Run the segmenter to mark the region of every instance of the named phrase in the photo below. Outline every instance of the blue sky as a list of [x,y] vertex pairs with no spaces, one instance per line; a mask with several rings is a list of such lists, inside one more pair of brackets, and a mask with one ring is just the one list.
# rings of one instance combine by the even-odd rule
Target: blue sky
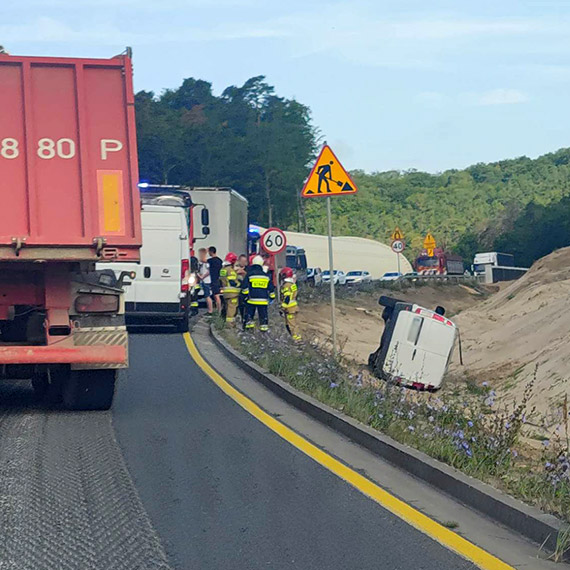
[[473,163],[525,155],[533,157],[570,144],[570,2],[558,0],[401,1],[365,0],[340,1],[198,0],[24,0],[0,3],[0,41],[14,54],[109,57],[130,44],[134,49],[135,88],[155,91],[178,86],[184,78],[191,76],[211,81],[217,93],[254,75],[264,74],[280,95],[296,98],[312,108],[314,122],[348,168],[361,168],[367,171],[414,168],[431,171],[463,167]]

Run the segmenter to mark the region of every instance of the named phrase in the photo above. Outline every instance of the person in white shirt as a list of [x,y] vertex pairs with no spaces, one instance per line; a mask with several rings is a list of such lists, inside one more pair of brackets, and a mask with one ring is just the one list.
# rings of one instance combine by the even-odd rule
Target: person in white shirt
[[198,252],[199,254],[199,263],[198,276],[200,280],[207,306],[207,311],[210,316],[213,312],[213,304],[211,296],[211,281],[209,265],[207,257],[208,257],[208,251],[204,248],[200,248]]

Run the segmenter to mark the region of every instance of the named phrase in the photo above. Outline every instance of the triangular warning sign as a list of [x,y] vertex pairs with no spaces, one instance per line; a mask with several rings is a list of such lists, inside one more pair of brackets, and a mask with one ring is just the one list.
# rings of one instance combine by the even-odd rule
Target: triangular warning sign
[[324,145],[302,190],[301,196],[306,198],[317,197],[335,196],[349,194],[353,194],[357,192],[357,188],[347,172],[328,145]]

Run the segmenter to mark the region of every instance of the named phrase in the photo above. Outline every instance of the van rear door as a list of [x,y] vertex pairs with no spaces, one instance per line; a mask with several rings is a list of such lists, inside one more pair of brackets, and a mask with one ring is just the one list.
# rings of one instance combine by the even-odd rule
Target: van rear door
[[[142,216],[143,238],[143,245],[141,251],[141,265],[137,271],[136,286],[136,311],[143,311],[147,308],[152,311],[172,311],[180,305],[181,280],[181,268],[183,253],[183,243],[187,244],[188,234],[184,210],[176,207],[143,206]],[[190,254],[187,249],[186,258]]]

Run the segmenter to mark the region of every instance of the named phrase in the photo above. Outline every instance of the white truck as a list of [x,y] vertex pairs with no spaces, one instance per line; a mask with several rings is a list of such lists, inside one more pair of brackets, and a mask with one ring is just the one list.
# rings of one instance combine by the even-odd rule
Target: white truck
[[[194,206],[204,206],[210,214],[209,234],[202,238],[196,238],[194,245],[195,250],[201,247],[216,247],[218,255],[223,258],[230,251],[238,255],[247,254],[248,218],[248,200],[231,188],[205,187],[194,187],[189,190]],[[193,213],[194,219],[194,227],[201,227],[201,213],[200,208],[196,208]]]
[[472,271],[475,276],[484,276],[484,282],[488,284],[506,281],[516,280],[527,272],[529,268],[520,267],[516,267],[514,263],[514,255],[497,252],[485,252],[483,253],[477,253],[474,258],[474,262],[472,267]]
[[481,274],[485,274],[486,268],[487,266],[498,267],[514,267],[514,256],[511,254],[496,252],[484,252],[482,253],[477,253],[474,258],[473,267],[473,271],[476,275]]

